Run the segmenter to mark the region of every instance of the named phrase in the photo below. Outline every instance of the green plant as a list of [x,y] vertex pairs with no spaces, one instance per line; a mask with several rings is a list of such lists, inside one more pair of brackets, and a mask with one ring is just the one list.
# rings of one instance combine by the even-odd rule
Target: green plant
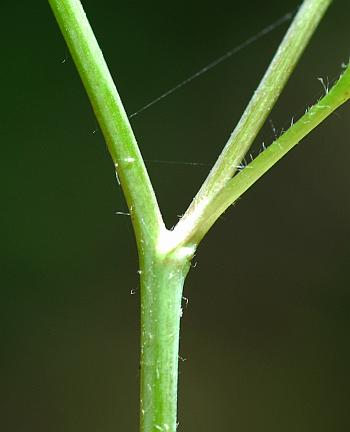
[[256,181],[306,135],[350,97],[350,68],[346,69],[332,89],[312,107],[289,129],[241,171],[237,172],[240,164],[275,103],[292,71],[331,0],[305,0],[252,99],[215,165],[187,211],[173,230],[166,229],[147,173],[138,147],[126,114],[95,38],[78,0],[49,0],[80,74],[104,135],[126,198],[134,228],[139,255],[141,279],[141,428],[142,432],[176,430],[177,382],[179,333],[183,284],[190,267],[190,263],[198,245],[219,216],[231,205]]

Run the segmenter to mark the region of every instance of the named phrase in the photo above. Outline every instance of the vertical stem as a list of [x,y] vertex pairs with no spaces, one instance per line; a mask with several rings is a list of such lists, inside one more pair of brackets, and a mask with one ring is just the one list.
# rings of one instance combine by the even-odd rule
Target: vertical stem
[[140,420],[141,432],[175,432],[177,423],[177,396],[179,337],[182,293],[184,281],[189,269],[189,261],[193,254],[193,250],[183,248],[170,256],[157,254],[146,255],[141,265],[141,376],[140,401],[141,407]]

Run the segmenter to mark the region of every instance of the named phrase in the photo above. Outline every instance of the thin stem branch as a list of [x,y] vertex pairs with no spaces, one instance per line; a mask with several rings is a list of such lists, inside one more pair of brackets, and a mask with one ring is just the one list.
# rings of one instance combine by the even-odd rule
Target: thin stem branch
[[109,150],[129,208],[134,226],[136,237],[140,247],[140,239],[145,243],[155,244],[160,232],[164,230],[164,226],[155,195],[131,127],[118,93],[101,51],[79,0],[48,0],[68,46],[86,90],[106,141]]
[[226,183],[224,187],[206,207],[202,213],[195,215],[192,221],[188,219],[188,223],[192,224],[193,228],[188,230],[193,236],[186,240],[190,243],[198,243],[204,236],[221,214],[231,205],[264,174],[278,161],[324,120],[340,106],[350,99],[350,67],[349,65],[343,74],[329,92],[303,115],[298,121],[265,150],[258,155],[253,161]]
[[[304,0],[304,1],[279,47],[271,63],[239,122],[210,173],[194,199],[175,229],[177,238],[182,237],[180,242],[189,237],[197,237],[189,232],[189,230],[200,230],[199,222],[200,216],[216,197],[219,192],[233,176],[244,156],[250,147],[278,98],[316,28],[332,0]],[[197,219],[198,223],[192,223]]]

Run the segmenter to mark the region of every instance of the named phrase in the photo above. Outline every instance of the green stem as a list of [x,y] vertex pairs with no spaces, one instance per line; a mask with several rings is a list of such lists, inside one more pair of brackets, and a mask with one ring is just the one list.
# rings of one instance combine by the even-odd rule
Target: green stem
[[152,187],[133,133],[120,99],[102,54],[79,0],[49,0],[85,87],[105,138],[125,194],[132,218],[138,245],[141,276],[141,432],[176,432],[178,357],[182,290],[184,281],[194,249],[181,247],[171,254],[164,253],[169,233],[164,226]]
[[171,255],[163,255],[159,254],[149,255],[142,264],[141,272],[141,407],[140,428],[141,432],[176,432],[178,365],[179,339],[183,283],[189,269],[190,260],[195,250],[187,248],[181,248]]
[[350,65],[329,92],[316,104],[312,107],[290,128],[240,172],[227,182],[224,187],[197,218],[192,221],[194,228],[192,234],[194,237],[189,239],[189,243],[198,243],[204,236],[221,214],[231,205],[280,159],[285,155],[307,135],[340,106],[350,99]]
[[[124,192],[131,215],[137,240],[139,245],[139,250],[143,250],[145,243],[152,245],[157,241],[158,237],[164,226],[154,192],[128,119],[114,83],[102,54],[81,4],[79,0],[48,0],[68,46],[86,90],[104,136]],[[143,245],[139,244],[142,239]]]
[[206,213],[206,207],[211,207],[212,202],[220,191],[233,176],[244,156],[250,147],[278,98],[316,28],[332,0],[304,0],[304,1],[279,47],[271,63],[235,129],[210,173],[194,199],[175,229],[176,235],[176,242],[184,243],[190,239],[194,240],[196,236],[194,231],[201,228],[202,213]]
[[182,289],[196,245],[221,213],[295,144],[349,97],[349,69],[342,77],[332,91],[267,150],[257,157],[247,168],[232,179],[238,164],[266,118],[309,39],[331,0],[305,0],[300,10],[252,100],[219,159],[190,208],[173,232],[168,232],[165,228],[152,187],[131,127],[106,64],[79,0],[48,0],[51,6],[77,67],[104,135],[122,185],[131,214],[138,245],[141,275],[141,432],[176,432],[179,330],[180,326]]

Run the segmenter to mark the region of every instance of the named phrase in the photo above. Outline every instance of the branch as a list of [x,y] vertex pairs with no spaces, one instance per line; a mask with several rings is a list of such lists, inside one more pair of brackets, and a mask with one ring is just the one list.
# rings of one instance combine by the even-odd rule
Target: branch
[[110,73],[81,4],[79,0],[48,0],[68,46],[86,90],[104,136],[129,207],[135,231],[136,238],[140,247],[141,242],[155,244],[160,232],[164,230],[164,225],[152,186],[145,167],[142,157],[125,111]]
[[192,224],[192,229],[187,230],[191,234],[185,241],[197,244],[225,210],[231,205],[276,163],[316,127],[340,106],[350,99],[350,65],[329,92],[316,104],[307,111],[301,118],[273,143],[240,172],[227,182],[225,186],[205,208],[201,214],[194,215],[193,220],[187,219],[187,223]]
[[183,217],[173,231],[168,247],[172,248],[179,244],[184,244],[190,241],[198,242],[202,237],[201,233],[203,229],[202,221],[214,207],[217,197],[220,192],[232,178],[244,156],[250,147],[282,91],[287,81],[303,52],[316,28],[332,0],[305,0],[294,19],[271,63],[239,122],[210,173]]

